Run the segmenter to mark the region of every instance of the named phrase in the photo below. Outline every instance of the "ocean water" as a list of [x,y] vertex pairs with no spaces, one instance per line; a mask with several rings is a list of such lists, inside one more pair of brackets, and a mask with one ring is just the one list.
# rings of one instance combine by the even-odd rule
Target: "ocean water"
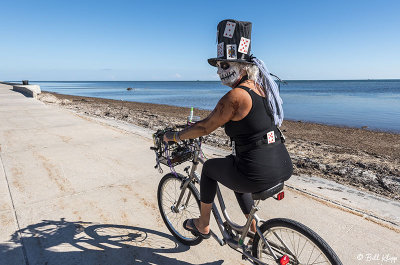
[[[353,127],[359,127],[366,126],[370,129],[395,132],[400,133],[400,80],[346,80],[344,81],[288,81],[280,86],[281,96],[284,102],[284,109],[285,119],[307,121],[333,125],[339,125]],[[231,89],[216,81],[187,81],[171,82],[161,81],[157,82],[147,81],[108,81],[104,82],[90,81],[85,82],[77,81],[55,81],[34,81],[30,83],[40,85],[42,90],[72,95],[95,97],[129,101],[163,104],[212,110],[220,98]],[[133,89],[128,91],[128,86]]]

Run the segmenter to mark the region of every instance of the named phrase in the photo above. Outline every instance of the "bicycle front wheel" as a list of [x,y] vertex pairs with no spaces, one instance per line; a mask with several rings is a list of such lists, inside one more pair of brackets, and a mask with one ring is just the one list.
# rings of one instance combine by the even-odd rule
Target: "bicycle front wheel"
[[[266,241],[268,242],[278,259],[286,255],[289,257],[290,263],[287,264],[308,264],[331,265],[343,265],[335,253],[331,248],[322,238],[309,228],[298,222],[289,219],[279,218],[269,220],[262,225],[261,225],[260,229]],[[274,258],[270,251],[264,242],[257,232],[253,241],[252,252],[253,256],[259,259],[266,264],[279,264]]]
[[167,227],[177,240],[186,245],[191,245],[191,246],[199,244],[202,240],[200,236],[195,236],[190,232],[183,228],[183,221],[190,218],[198,218],[200,215],[200,197],[197,190],[191,182],[186,189],[179,205],[177,203],[182,191],[181,186],[182,186],[184,177],[180,174],[175,175],[171,173],[164,175],[159,184],[157,196],[159,208],[162,218]]

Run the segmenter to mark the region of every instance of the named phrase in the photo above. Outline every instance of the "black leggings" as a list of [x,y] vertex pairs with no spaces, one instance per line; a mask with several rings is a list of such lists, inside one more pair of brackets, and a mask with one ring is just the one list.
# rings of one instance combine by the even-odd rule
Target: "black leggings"
[[200,187],[201,201],[204,203],[213,203],[216,193],[217,185],[217,181],[230,189],[234,191],[241,209],[244,214],[249,214],[254,202],[251,193],[258,192],[266,189],[272,187],[271,182],[267,183],[259,181],[254,181],[249,179],[244,175],[238,171],[235,165],[235,157],[231,155],[224,158],[209,159],[204,163],[201,176]]

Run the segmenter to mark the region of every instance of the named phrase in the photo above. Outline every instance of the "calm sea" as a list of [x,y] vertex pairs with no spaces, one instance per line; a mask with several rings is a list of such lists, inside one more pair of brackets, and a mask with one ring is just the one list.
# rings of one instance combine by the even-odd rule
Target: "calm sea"
[[[281,93],[284,103],[285,119],[308,121],[334,125],[341,125],[353,127],[368,126],[369,129],[375,129],[400,133],[400,80],[364,80],[360,81],[352,80],[350,81],[289,81],[285,84],[281,84]],[[212,110],[220,98],[230,89],[215,81],[162,82],[140,81],[131,81],[83,82],[79,81],[69,82],[36,81],[30,83],[40,85],[42,90],[56,92],[62,94],[85,96],[130,101],[164,104]],[[128,86],[133,89],[128,91]]]

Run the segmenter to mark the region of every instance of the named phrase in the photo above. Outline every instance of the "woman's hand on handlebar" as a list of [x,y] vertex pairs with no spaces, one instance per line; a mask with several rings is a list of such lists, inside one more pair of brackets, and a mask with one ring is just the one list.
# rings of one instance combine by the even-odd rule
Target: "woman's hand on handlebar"
[[171,131],[167,131],[164,135],[163,137],[163,141],[167,143],[170,142],[175,142],[173,138],[174,138],[174,133],[176,132]]

